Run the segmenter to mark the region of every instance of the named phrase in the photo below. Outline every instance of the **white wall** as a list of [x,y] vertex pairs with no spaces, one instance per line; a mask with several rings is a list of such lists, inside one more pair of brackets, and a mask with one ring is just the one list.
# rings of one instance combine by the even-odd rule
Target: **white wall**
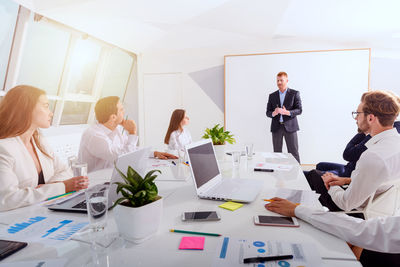
[[[279,52],[339,49],[358,48],[363,48],[363,46],[348,46],[335,44],[331,42],[318,42],[302,40],[294,40],[290,38],[284,38],[282,39],[276,39],[258,43],[247,47],[229,47],[224,48],[218,47],[188,50],[172,51],[153,51],[143,54],[141,58],[142,69],[139,78],[143,80],[143,75],[147,73],[163,73],[178,72],[182,73],[183,100],[183,107],[187,110],[191,120],[189,128],[194,140],[200,139],[205,128],[212,126],[217,123],[224,124],[224,114],[218,107],[204,92],[197,83],[190,78],[189,73],[218,66],[223,66],[224,62],[224,55]],[[396,50],[390,51],[382,50],[372,47],[372,57],[383,57],[385,58],[398,57],[400,52]],[[331,158],[336,158],[338,162],[343,162],[341,153],[335,152]],[[344,140],[336,146],[344,148],[349,140]],[[159,143],[159,140],[146,140],[146,144]],[[341,131],[341,125],[336,125],[335,131]],[[167,129],[154,129],[154,131],[164,131]],[[358,104],[358,99],[354,104],[355,108]],[[162,100],[159,100],[158,104],[162,105]],[[320,158],[320,162],[328,159]],[[356,125],[354,125],[354,131],[356,131]],[[315,164],[318,162],[306,162]],[[379,79],[374,82],[379,83]],[[223,91],[223,86],[219,89]],[[143,90],[142,86],[139,90]],[[269,127],[269,120],[267,124]]]

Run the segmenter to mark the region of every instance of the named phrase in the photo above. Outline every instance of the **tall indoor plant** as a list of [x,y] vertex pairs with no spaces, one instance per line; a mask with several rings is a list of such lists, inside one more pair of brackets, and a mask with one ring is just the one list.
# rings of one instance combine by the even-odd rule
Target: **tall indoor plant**
[[139,174],[131,167],[129,165],[126,175],[117,168],[116,169],[124,181],[114,183],[117,185],[116,192],[122,196],[113,204],[115,218],[120,234],[125,238],[134,242],[139,243],[147,239],[157,232],[162,216],[162,198],[158,194],[158,190],[154,181],[157,176],[156,172],[161,173],[161,170],[151,170],[143,177]]
[[218,125],[217,123],[213,128],[206,128],[205,132],[202,138],[207,139],[209,138],[212,139],[217,158],[220,160],[224,160],[225,150],[225,144],[228,143],[232,144],[236,142],[236,141],[233,136],[229,131],[225,131],[223,126]]

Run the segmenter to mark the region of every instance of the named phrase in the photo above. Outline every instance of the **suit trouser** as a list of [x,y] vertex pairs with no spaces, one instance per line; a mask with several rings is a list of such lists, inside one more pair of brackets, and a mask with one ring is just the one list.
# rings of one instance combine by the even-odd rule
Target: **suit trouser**
[[331,211],[342,211],[334,202],[329,194],[327,189],[326,188],[322,179],[322,175],[323,173],[317,170],[311,170],[305,175],[308,182],[312,190],[319,194],[320,194],[319,200],[322,205],[326,207]]
[[289,154],[290,152],[299,163],[300,163],[300,159],[298,149],[298,141],[297,132],[287,132],[283,124],[281,124],[278,130],[274,132],[272,132],[272,136],[274,152],[282,152],[283,140],[283,136],[285,139],[286,144]]

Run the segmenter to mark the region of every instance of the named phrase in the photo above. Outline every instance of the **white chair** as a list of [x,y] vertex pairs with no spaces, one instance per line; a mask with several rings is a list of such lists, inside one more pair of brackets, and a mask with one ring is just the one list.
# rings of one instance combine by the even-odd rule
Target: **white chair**
[[368,202],[364,209],[355,211],[346,212],[346,214],[363,213],[365,219],[368,219],[376,217],[381,217],[392,216],[396,215],[400,208],[400,179],[396,180],[391,180],[382,184],[382,185],[386,185],[391,186],[388,190],[384,192],[377,196],[376,197],[374,192],[369,198]]

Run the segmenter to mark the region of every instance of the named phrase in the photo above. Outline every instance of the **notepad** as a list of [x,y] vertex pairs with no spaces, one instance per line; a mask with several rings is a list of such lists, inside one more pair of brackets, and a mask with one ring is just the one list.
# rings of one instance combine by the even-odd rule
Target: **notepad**
[[187,236],[183,237],[182,238],[179,247],[179,249],[186,250],[203,250],[204,248],[205,237]]
[[234,202],[228,201],[223,204],[219,205],[219,207],[233,211],[237,209],[242,207],[244,205],[240,203],[236,203]]

